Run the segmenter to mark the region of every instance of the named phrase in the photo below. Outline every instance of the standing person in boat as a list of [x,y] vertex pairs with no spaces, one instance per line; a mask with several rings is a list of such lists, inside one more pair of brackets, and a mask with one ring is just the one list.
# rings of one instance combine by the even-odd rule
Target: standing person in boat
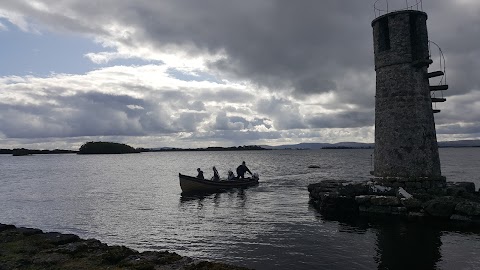
[[213,166],[212,170],[213,168],[214,175],[212,179],[214,181],[220,181],[219,173],[218,172],[215,166]]
[[203,171],[199,168],[197,168],[197,172],[198,172],[197,178],[202,179],[204,179]]
[[246,172],[250,173],[251,176],[252,174],[252,173],[246,165],[245,161],[243,161],[241,165],[237,167],[236,171],[239,179],[244,179],[244,176]]

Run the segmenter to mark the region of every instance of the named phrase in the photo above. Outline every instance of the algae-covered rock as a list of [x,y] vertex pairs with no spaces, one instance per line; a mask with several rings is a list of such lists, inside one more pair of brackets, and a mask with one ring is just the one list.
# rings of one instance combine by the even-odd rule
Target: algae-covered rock
[[400,200],[395,196],[373,196],[370,201],[372,205],[383,206],[400,206]]
[[455,182],[455,186],[459,188],[464,188],[466,192],[474,193],[476,191],[475,184],[472,182]]
[[360,195],[355,197],[355,201],[360,205],[366,205],[370,204],[370,202],[371,198],[375,196],[376,195]]
[[457,204],[455,208],[455,212],[461,214],[469,216],[480,216],[480,203],[465,201],[466,202],[461,202]]
[[432,216],[437,217],[447,218],[451,216],[454,212],[455,208],[458,203],[454,198],[446,196],[447,197],[441,197],[431,200],[427,202],[423,205],[425,212]]
[[12,225],[0,224],[0,269],[24,269],[28,270],[45,269],[83,269],[87,270],[125,269],[150,270],[161,269],[247,269],[245,268],[215,262],[195,261],[191,258],[183,257],[175,253],[150,251],[139,252],[124,246],[110,246],[94,239],[84,240],[73,234],[45,233],[38,229],[24,228],[17,228]]
[[401,204],[406,207],[406,208],[410,210],[419,209],[422,207],[422,202],[419,200],[412,197],[410,198],[402,198],[401,200]]

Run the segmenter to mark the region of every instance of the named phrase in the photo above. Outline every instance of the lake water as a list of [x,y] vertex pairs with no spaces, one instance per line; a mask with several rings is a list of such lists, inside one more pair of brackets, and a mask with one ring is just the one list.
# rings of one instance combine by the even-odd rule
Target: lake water
[[[308,184],[327,179],[367,180],[372,167],[371,158],[372,150],[297,150],[281,151],[215,152],[171,152],[122,155],[40,155],[20,157],[0,155],[0,223],[39,228],[43,230],[77,234],[83,238],[95,238],[111,245],[117,244],[140,250],[167,250],[200,259],[216,260],[259,269],[480,269],[480,229],[391,220],[359,220],[352,223],[325,219],[309,205]],[[207,178],[212,176],[211,166],[216,165],[221,175],[234,168],[244,160],[252,171],[260,174],[260,185],[246,189],[195,197],[182,197],[179,185],[178,172],[195,175],[197,167],[202,167]],[[473,181],[480,188],[480,148],[445,149],[440,149],[443,175],[450,181]],[[308,165],[319,165],[319,169],[309,169]]]

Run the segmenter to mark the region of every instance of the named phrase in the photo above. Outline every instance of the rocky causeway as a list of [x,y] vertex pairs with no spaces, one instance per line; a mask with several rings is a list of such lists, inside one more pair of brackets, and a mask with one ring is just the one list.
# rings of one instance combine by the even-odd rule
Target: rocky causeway
[[474,183],[468,182],[447,182],[441,179],[429,182],[424,179],[405,179],[401,182],[386,178],[373,180],[367,182],[351,181],[323,181],[319,183],[309,185],[310,199],[312,204],[324,215],[352,218],[361,215],[399,216],[413,219],[423,218],[428,219],[470,223],[476,226],[480,224],[480,191],[476,191]]

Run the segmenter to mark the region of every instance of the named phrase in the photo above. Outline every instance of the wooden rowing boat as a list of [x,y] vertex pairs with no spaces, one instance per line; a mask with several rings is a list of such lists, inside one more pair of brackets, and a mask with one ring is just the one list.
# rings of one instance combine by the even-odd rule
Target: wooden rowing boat
[[184,175],[179,173],[180,185],[183,192],[206,192],[219,191],[234,188],[245,188],[251,186],[257,185],[259,180],[258,176],[249,178],[234,180],[225,180],[215,181],[204,179],[200,179],[195,177]]

